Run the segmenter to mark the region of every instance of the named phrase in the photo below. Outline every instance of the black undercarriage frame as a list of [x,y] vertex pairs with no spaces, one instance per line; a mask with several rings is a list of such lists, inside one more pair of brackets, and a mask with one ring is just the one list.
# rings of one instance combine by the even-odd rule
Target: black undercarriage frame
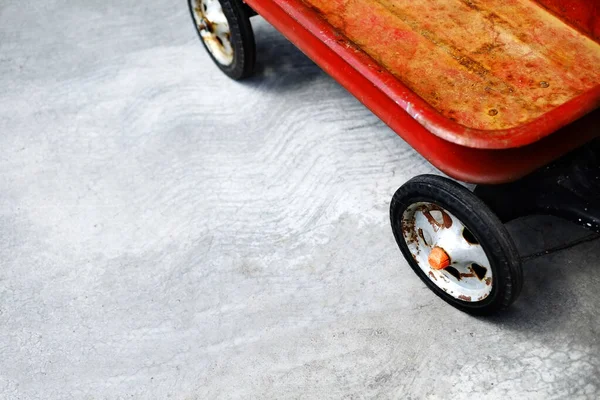
[[586,145],[570,153],[551,164],[515,182],[499,185],[481,185],[476,187],[474,193],[484,201],[497,215],[504,223],[520,217],[536,214],[543,214],[552,215],[566,219],[600,234],[600,137]]

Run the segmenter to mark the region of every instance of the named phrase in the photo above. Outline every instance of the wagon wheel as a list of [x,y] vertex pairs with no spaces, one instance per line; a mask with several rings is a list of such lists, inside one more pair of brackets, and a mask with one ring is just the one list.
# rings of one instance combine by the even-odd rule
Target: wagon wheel
[[250,20],[250,9],[240,0],[188,0],[189,9],[198,34],[204,46],[215,63],[226,75],[235,80],[241,80],[252,75],[254,68],[256,53],[254,36]]
[[423,175],[414,178],[398,189],[391,202],[390,213],[392,229],[397,243],[410,266],[431,290],[448,303],[461,310],[473,314],[489,314],[508,307],[519,295],[522,285],[522,269],[517,251],[505,227],[486,205],[467,189],[449,179],[430,175]]

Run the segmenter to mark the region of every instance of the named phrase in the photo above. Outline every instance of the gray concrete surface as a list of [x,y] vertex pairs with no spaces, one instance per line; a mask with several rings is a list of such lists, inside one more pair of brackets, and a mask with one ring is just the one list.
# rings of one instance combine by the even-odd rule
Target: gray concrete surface
[[[0,399],[296,399],[388,399],[598,399],[600,395],[599,317],[600,243],[593,242],[531,261],[525,265],[526,288],[511,311],[493,318],[473,318],[448,307],[425,288],[401,258],[387,222],[388,201],[396,188],[415,174],[435,172],[431,166],[269,26],[256,19],[260,73],[244,85],[227,80],[210,62],[193,32],[184,1],[124,2],[113,0],[98,2],[55,0],[25,2],[3,0],[0,11]],[[536,218],[509,225],[524,255],[565,242],[587,233],[553,218]]]

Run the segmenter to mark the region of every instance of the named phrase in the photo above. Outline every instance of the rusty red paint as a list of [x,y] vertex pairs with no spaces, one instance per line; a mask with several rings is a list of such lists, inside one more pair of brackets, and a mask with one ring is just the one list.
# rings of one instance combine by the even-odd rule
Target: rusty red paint
[[457,117],[448,118],[440,114],[420,97],[406,87],[402,82],[367,55],[351,44],[329,23],[320,18],[316,11],[299,0],[247,0],[251,6],[354,95],[435,166],[454,178],[468,182],[493,184],[513,181],[600,135],[597,128],[600,118],[600,112],[595,112],[571,125],[565,126],[595,109],[600,103],[600,85],[591,89],[538,118],[514,128],[497,130],[479,130],[464,127],[454,121]]
[[551,11],[559,18],[569,23],[578,30],[589,35],[596,40],[600,40],[600,0],[536,0],[537,2]]
[[466,127],[484,130],[493,130],[514,128],[535,119],[600,84],[600,45],[575,31],[530,0],[511,1],[499,0],[453,0],[417,2],[410,0],[304,0],[337,30],[388,70],[440,113]]

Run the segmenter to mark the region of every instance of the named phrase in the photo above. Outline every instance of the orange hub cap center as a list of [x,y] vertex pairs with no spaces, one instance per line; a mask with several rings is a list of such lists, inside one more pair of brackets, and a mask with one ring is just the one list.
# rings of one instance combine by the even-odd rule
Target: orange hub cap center
[[447,253],[442,248],[438,247],[434,247],[431,252],[428,258],[428,261],[432,269],[437,270],[442,270],[446,268],[450,265],[450,259]]

